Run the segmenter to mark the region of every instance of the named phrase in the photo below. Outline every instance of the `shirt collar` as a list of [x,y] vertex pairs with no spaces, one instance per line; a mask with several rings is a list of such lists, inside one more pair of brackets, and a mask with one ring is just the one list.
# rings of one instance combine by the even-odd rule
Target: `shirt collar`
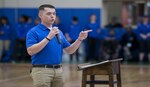
[[48,30],[46,29],[50,30],[53,28],[48,28],[42,24],[40,23],[38,26],[43,30]]
[[49,30],[53,29],[51,28],[53,27],[48,27]]

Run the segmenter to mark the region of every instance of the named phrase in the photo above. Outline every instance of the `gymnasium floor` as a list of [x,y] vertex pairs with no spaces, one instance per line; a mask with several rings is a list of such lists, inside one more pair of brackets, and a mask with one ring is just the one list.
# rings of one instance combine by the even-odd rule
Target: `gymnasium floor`
[[[32,83],[32,79],[30,77],[29,72],[29,68],[30,64],[0,64],[0,87],[34,87]],[[136,64],[132,65],[122,64],[121,67],[122,85],[124,87],[150,87],[150,65],[144,65]],[[64,73],[65,85],[64,87],[81,87],[81,76],[82,72],[81,71],[77,71],[77,64],[71,64],[65,63],[64,65],[63,63],[63,68],[65,75]],[[103,85],[97,85],[94,87],[107,87],[109,86]],[[96,79],[106,78],[102,76],[102,77],[97,76]],[[89,87],[88,85],[87,87]]]

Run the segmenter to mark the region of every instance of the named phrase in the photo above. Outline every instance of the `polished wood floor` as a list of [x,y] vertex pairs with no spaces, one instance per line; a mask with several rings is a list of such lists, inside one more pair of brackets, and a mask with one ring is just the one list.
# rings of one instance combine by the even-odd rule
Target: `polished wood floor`
[[[30,64],[0,64],[0,87],[34,87],[32,83],[32,79],[30,77],[29,72],[29,68]],[[148,65],[127,65],[123,64],[124,65],[121,65],[122,82],[122,86],[125,87],[150,87],[150,66]],[[81,71],[77,71],[77,64],[63,64],[64,76],[65,82],[65,86],[63,87],[81,87],[81,76],[82,72]],[[97,85],[94,87],[107,87],[109,86],[103,85]],[[98,76],[97,77],[96,79],[101,79],[101,78],[105,79],[105,77],[103,75],[102,77]],[[88,85],[87,87],[89,87]]]

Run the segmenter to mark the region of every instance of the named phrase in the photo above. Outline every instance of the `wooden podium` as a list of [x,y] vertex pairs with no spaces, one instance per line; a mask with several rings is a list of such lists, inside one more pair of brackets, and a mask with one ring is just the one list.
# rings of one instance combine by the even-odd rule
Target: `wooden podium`
[[[88,64],[82,65],[78,65],[78,70],[83,70],[82,77],[82,87],[86,87],[86,84],[90,84],[90,87],[94,87],[95,84],[98,84],[109,85],[109,87],[114,87],[114,84],[117,83],[117,87],[122,87],[121,84],[121,76],[120,65],[120,61],[123,59],[115,59],[113,60],[109,60],[94,64]],[[108,75],[109,79],[107,80],[95,80],[95,75]],[[88,74],[90,76],[90,80],[88,82],[87,79]],[[114,74],[116,77],[116,81],[114,81]]]

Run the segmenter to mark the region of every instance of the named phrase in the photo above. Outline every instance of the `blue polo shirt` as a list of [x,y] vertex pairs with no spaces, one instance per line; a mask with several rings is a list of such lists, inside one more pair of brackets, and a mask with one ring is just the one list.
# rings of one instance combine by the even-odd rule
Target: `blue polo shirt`
[[[60,32],[59,35],[62,42],[60,45],[58,42],[56,36],[51,40],[49,42],[41,51],[36,54],[32,55],[32,64],[53,64],[51,65],[56,64],[61,64],[62,60],[63,48],[65,48],[71,45],[70,44],[68,41],[67,41],[62,32]],[[43,25],[42,24],[38,24],[38,25],[34,27],[27,33],[26,42],[26,46],[27,48],[35,44],[40,42],[41,41],[49,34],[50,30]]]
[[78,37],[80,33],[82,30],[79,24],[71,24],[69,29],[68,32],[69,35],[72,40],[75,41]]
[[[149,23],[145,25],[141,23],[141,24],[138,25],[138,35],[139,33],[138,37],[139,35],[139,40],[142,40],[142,36],[141,38],[140,34],[144,34],[145,35],[149,33],[150,33],[150,24]],[[150,40],[150,37],[149,37],[145,40]]]
[[10,38],[11,33],[11,29],[9,25],[1,25],[0,28],[0,32],[3,32],[5,34],[0,35],[0,39],[3,40],[10,40],[11,36]]
[[85,27],[88,29],[94,30],[91,32],[89,32],[89,37],[96,38],[98,38],[98,34],[97,30],[100,28],[98,23],[90,23]]
[[17,26],[16,29],[17,37],[18,39],[22,38],[26,38],[26,35],[30,28],[28,24],[26,23],[20,23],[15,26]]

